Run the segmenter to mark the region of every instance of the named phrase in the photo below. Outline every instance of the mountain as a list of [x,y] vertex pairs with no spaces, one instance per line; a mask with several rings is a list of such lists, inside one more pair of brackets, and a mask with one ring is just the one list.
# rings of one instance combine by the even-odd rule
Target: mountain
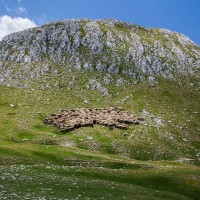
[[[200,195],[200,167],[200,84],[199,80],[200,54],[200,47],[184,35],[164,29],[147,28],[111,19],[99,20],[80,19],[78,20],[66,20],[54,22],[39,27],[8,35],[0,43],[0,199],[129,199],[191,199],[198,200]],[[53,124],[58,126],[48,126]]]
[[[11,34],[3,38],[0,44],[0,83],[5,84],[26,86],[30,80],[50,73],[55,75],[71,68],[78,70],[100,71],[111,74],[121,74],[139,80],[146,80],[154,83],[157,76],[171,78],[178,74],[189,74],[193,76],[199,76],[200,58],[200,47],[193,42],[187,37],[181,34],[164,29],[145,28],[140,26],[134,25],[120,21],[110,19],[98,20],[78,19],[80,20],[67,20],[59,21],[47,24],[40,27],[30,29],[20,32]],[[22,83],[18,83],[20,78]]]

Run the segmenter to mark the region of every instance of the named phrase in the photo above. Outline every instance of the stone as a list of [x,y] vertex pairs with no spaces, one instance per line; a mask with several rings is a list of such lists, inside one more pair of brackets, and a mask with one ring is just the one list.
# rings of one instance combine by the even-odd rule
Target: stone
[[185,138],[183,138],[184,143],[185,142],[188,142],[189,140]]
[[87,89],[97,90],[97,91],[101,92],[103,96],[105,96],[109,95],[108,89],[104,86],[100,85],[102,84],[100,83],[96,80],[95,79],[91,79],[89,82],[88,87],[87,85]]
[[127,96],[121,101],[124,102],[125,102],[129,100],[132,96]]
[[111,48],[115,48],[116,44],[116,39],[114,35],[110,30],[109,32],[108,30],[107,35],[106,45]]
[[86,104],[90,103],[87,101],[89,100],[87,100],[82,101]]
[[124,133],[123,132],[122,137],[128,136],[129,134],[128,133]]
[[164,120],[160,117],[158,117],[154,119],[155,122],[157,126],[164,126]]
[[70,86],[68,87],[72,87],[76,84],[72,81],[70,81],[68,85]]
[[88,136],[87,139],[88,140],[93,140],[93,137],[92,136]]
[[151,85],[152,84],[158,83],[156,81],[156,78],[152,76],[150,76],[148,77],[148,81]]
[[104,96],[108,96],[109,94],[108,89],[105,87],[101,87],[101,89],[99,90],[102,94]]
[[99,71],[106,71],[107,70],[107,66],[103,64],[99,63],[98,65],[97,63],[96,69]]
[[107,74],[107,75],[103,77],[103,80],[106,85],[107,85],[111,83],[113,79],[111,75],[109,74]]
[[123,79],[124,78],[119,78],[118,80],[117,78],[116,84],[117,86],[124,85],[128,83],[129,82]]
[[85,63],[83,67],[85,70],[89,70],[92,71],[93,69],[93,68],[92,64],[87,63],[86,64]]
[[141,114],[145,115],[149,115],[150,113],[148,111],[144,110],[142,110]]
[[114,64],[112,64],[108,69],[109,74],[110,73],[117,74],[119,73],[119,68]]
[[55,89],[58,89],[56,90],[60,89],[59,83],[57,81],[54,85]]
[[130,134],[130,139],[135,139],[136,138],[134,134],[132,134],[131,136]]

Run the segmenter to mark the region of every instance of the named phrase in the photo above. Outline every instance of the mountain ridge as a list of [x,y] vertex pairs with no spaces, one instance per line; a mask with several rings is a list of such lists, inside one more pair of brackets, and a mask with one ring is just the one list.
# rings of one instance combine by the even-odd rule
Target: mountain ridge
[[[96,20],[82,19],[72,19],[53,22],[34,28],[5,36],[0,43],[0,84],[7,84],[16,85],[13,80],[26,78],[27,76],[31,79],[49,73],[58,74],[58,65],[64,68],[73,68],[77,70],[96,71],[104,72],[112,75],[121,74],[139,80],[155,80],[156,76],[171,78],[176,74],[189,74],[197,77],[199,73],[200,63],[200,47],[193,42],[185,35],[170,31],[166,29],[161,29],[147,28],[113,19]],[[13,72],[17,69],[17,73]]]

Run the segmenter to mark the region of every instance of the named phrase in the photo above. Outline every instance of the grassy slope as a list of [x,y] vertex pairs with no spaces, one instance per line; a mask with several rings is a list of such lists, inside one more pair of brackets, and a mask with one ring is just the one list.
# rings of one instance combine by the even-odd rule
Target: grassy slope
[[[200,109],[199,102],[200,96],[199,92],[195,87],[164,80],[154,87],[141,83],[135,85],[131,84],[117,87],[113,84],[108,86],[111,96],[103,97],[96,91],[86,90],[87,77],[96,76],[91,72],[84,76],[78,71],[77,78],[74,88],[56,90],[22,89],[0,86],[0,167],[1,179],[0,188],[2,197],[6,196],[10,198],[21,199],[28,195],[33,198],[40,198],[45,196],[50,199],[62,199],[66,198],[93,199],[122,199],[122,197],[129,199],[197,199],[200,194],[199,185],[200,172],[196,155],[199,151],[199,133]],[[46,116],[66,108],[86,107],[97,107],[120,106],[140,117],[143,109],[149,111],[151,115],[145,116],[145,123],[137,126],[130,126],[129,130],[110,129],[106,127],[95,126],[78,129],[62,135],[56,128],[46,126],[41,122]],[[157,129],[153,120],[157,117],[162,117],[166,124]],[[193,159],[190,163],[181,162],[184,158]],[[92,136],[94,140],[87,140],[87,136]],[[86,98],[90,104],[83,103]],[[10,108],[10,104],[15,104],[14,108]],[[28,141],[24,142],[25,137]],[[32,86],[37,88],[36,84]]]

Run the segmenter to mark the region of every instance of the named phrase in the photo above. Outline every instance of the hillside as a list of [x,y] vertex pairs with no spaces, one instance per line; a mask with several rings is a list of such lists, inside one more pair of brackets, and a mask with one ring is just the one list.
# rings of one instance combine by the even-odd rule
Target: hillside
[[[45,25],[6,36],[0,43],[0,192],[0,198],[7,199],[124,199],[198,199],[200,192],[200,172],[199,168],[200,160],[200,95],[199,86],[200,48],[184,35],[164,29],[146,28],[111,19],[97,20],[79,19],[81,20],[67,20],[50,23]],[[91,108],[106,108],[109,107],[122,107],[128,112],[145,119],[139,125],[130,125],[127,130],[96,125],[92,127],[83,127],[63,133],[56,127],[44,125],[43,120],[52,114],[60,112],[64,109]]]
[[29,86],[31,79],[38,78],[44,76],[56,76],[61,73],[63,77],[65,71],[67,74],[70,69],[94,71],[98,71],[111,74],[122,74],[131,78],[153,82],[155,81],[155,76],[160,76],[170,78],[177,74],[190,74],[194,76],[199,76],[200,58],[200,47],[193,43],[190,39],[183,35],[178,33],[163,29],[156,29],[146,28],[130,24],[115,20],[97,20],[95,21],[84,19],[78,20],[67,20],[50,23],[42,26],[6,36],[0,43],[0,70],[1,68],[0,81],[1,84],[10,84],[15,86],[19,85],[25,87]]

